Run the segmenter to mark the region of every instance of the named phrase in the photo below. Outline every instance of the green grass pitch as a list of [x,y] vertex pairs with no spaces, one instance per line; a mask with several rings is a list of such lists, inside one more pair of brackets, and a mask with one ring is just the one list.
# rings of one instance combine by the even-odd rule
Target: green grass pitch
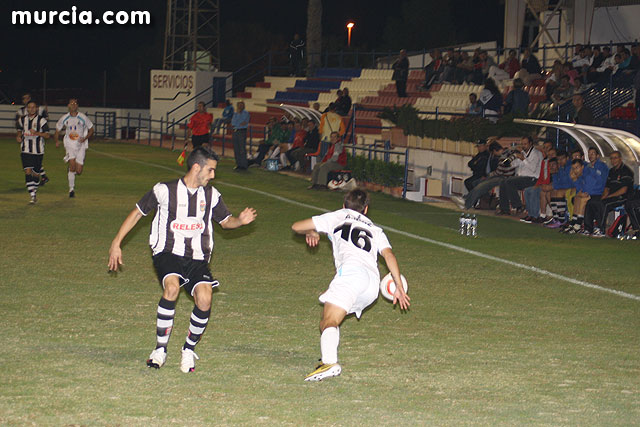
[[[231,160],[221,160],[215,184],[234,214],[249,205],[258,210],[256,223],[238,230],[216,230],[211,270],[222,284],[214,294],[210,325],[196,350],[200,358],[194,375],[179,372],[179,349],[184,341],[193,300],[181,293],[166,366],[159,370],[148,369],[144,362],[155,343],[155,310],[161,293],[152,266],[147,242],[150,218],[144,218],[123,244],[124,268],[118,275],[107,275],[108,247],[122,221],[142,195],[157,182],[176,178],[181,172],[175,161],[178,153],[157,148],[108,142],[90,143],[84,174],[76,179],[76,199],[69,199],[63,149],[48,145],[45,163],[51,182],[38,191],[38,204],[30,207],[20,163],[18,144],[10,138],[0,140],[0,317],[0,425],[233,425],[637,425],[640,418],[640,301],[629,297],[640,295],[640,243],[571,236],[501,218],[481,217],[477,240],[457,235],[458,212],[373,194],[369,217],[380,224],[409,234],[387,233],[408,283],[413,307],[404,314],[381,298],[358,320],[350,316],[342,326],[339,354],[343,375],[313,385],[302,381],[319,357],[318,323],[322,309],[317,300],[333,276],[331,249],[326,237],[315,251],[289,230],[292,223],[320,212],[309,206],[330,210],[341,207],[341,193],[306,191],[307,181],[261,170],[234,175]],[[530,266],[625,294],[618,295],[460,251],[459,247]],[[416,239],[414,235],[455,246],[448,247]]]

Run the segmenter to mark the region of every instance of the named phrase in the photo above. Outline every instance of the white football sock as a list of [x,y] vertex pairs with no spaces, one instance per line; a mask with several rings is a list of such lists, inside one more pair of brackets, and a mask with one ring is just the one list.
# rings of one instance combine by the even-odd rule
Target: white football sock
[[324,330],[321,335],[321,342],[322,364],[332,364],[337,363],[338,359],[337,353],[339,342],[339,328],[335,327],[329,327]]
[[69,189],[70,192],[74,190],[76,172],[74,172],[68,171],[68,175]]

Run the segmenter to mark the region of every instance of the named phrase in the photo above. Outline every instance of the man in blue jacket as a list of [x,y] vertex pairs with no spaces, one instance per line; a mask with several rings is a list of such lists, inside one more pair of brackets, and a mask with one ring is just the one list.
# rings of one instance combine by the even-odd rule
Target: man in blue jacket
[[[568,227],[565,229],[568,234],[580,233],[584,223],[584,214],[588,200],[599,200],[605,187],[601,185],[602,179],[595,169],[585,166],[584,162],[580,159],[573,159],[571,167],[570,177],[574,183],[576,190],[576,194],[574,200],[574,206],[573,215]],[[585,230],[583,234],[590,234],[590,231]]]
[[588,148],[588,156],[589,162],[586,166],[594,170],[595,173],[599,176],[600,180],[600,186],[599,195],[603,192],[605,187],[609,171],[608,166],[600,159],[600,155],[595,147]]

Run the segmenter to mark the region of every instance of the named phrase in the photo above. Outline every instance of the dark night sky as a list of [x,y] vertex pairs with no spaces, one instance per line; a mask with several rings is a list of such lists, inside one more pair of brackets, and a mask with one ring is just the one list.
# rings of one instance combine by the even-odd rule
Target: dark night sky
[[[153,59],[160,65],[165,27],[166,0],[112,0],[106,1],[50,0],[0,0],[0,14],[2,21],[0,29],[0,88],[35,85],[43,68],[47,68],[50,85],[55,87],[74,86],[69,80],[82,81],[82,74],[96,81],[105,69],[111,75],[124,74],[137,76],[136,65],[127,70],[133,61],[147,64]],[[346,38],[345,24],[350,19],[355,20],[352,43],[373,48],[382,43],[382,32],[388,19],[400,15],[401,0],[323,0],[323,35],[337,39]],[[261,0],[221,0],[221,23],[236,21],[258,23],[268,31],[288,41],[296,31],[304,34],[306,27],[306,0],[267,1]],[[74,4],[81,10],[90,10],[99,15],[105,10],[150,10],[153,22],[151,26],[80,26],[35,26],[12,26],[11,21],[11,10],[69,10]],[[483,17],[483,23],[478,22],[478,14],[472,11],[460,17],[460,25],[476,27],[478,40],[502,38],[501,22],[496,23],[495,14]],[[478,10],[477,3],[490,4],[494,11],[501,9],[500,0],[458,0],[450,2],[457,8],[465,4]],[[493,20],[494,26],[484,24],[488,19]],[[89,85],[86,80],[80,85]]]

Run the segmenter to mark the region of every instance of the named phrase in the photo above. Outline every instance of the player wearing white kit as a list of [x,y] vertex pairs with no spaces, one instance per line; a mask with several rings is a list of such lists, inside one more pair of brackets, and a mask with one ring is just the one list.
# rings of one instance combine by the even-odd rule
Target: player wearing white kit
[[59,134],[62,129],[66,128],[65,135],[63,141],[66,152],[64,159],[68,164],[69,198],[75,197],[75,175],[82,175],[85,156],[86,151],[88,147],[88,141],[94,133],[93,124],[86,115],[78,111],[78,100],[73,98],[69,100],[68,107],[69,112],[60,118],[57,123],[54,139],[56,144],[56,148],[59,147]]
[[305,377],[305,381],[319,381],[325,378],[341,375],[341,367],[338,363],[337,350],[339,342],[339,327],[347,314],[354,313],[359,319],[363,310],[377,299],[380,279],[377,263],[378,253],[384,258],[396,285],[393,304],[398,303],[402,311],[410,307],[410,299],[403,289],[398,263],[387,238],[383,230],[366,217],[368,211],[369,197],[365,191],[358,189],[348,192],[344,199],[343,209],[293,223],[292,228],[296,233],[306,235],[306,242],[311,248],[318,245],[321,233],[326,234],[332,244],[336,273],[327,291],[318,298],[324,305],[322,321],[320,322],[322,363],[315,370]]

